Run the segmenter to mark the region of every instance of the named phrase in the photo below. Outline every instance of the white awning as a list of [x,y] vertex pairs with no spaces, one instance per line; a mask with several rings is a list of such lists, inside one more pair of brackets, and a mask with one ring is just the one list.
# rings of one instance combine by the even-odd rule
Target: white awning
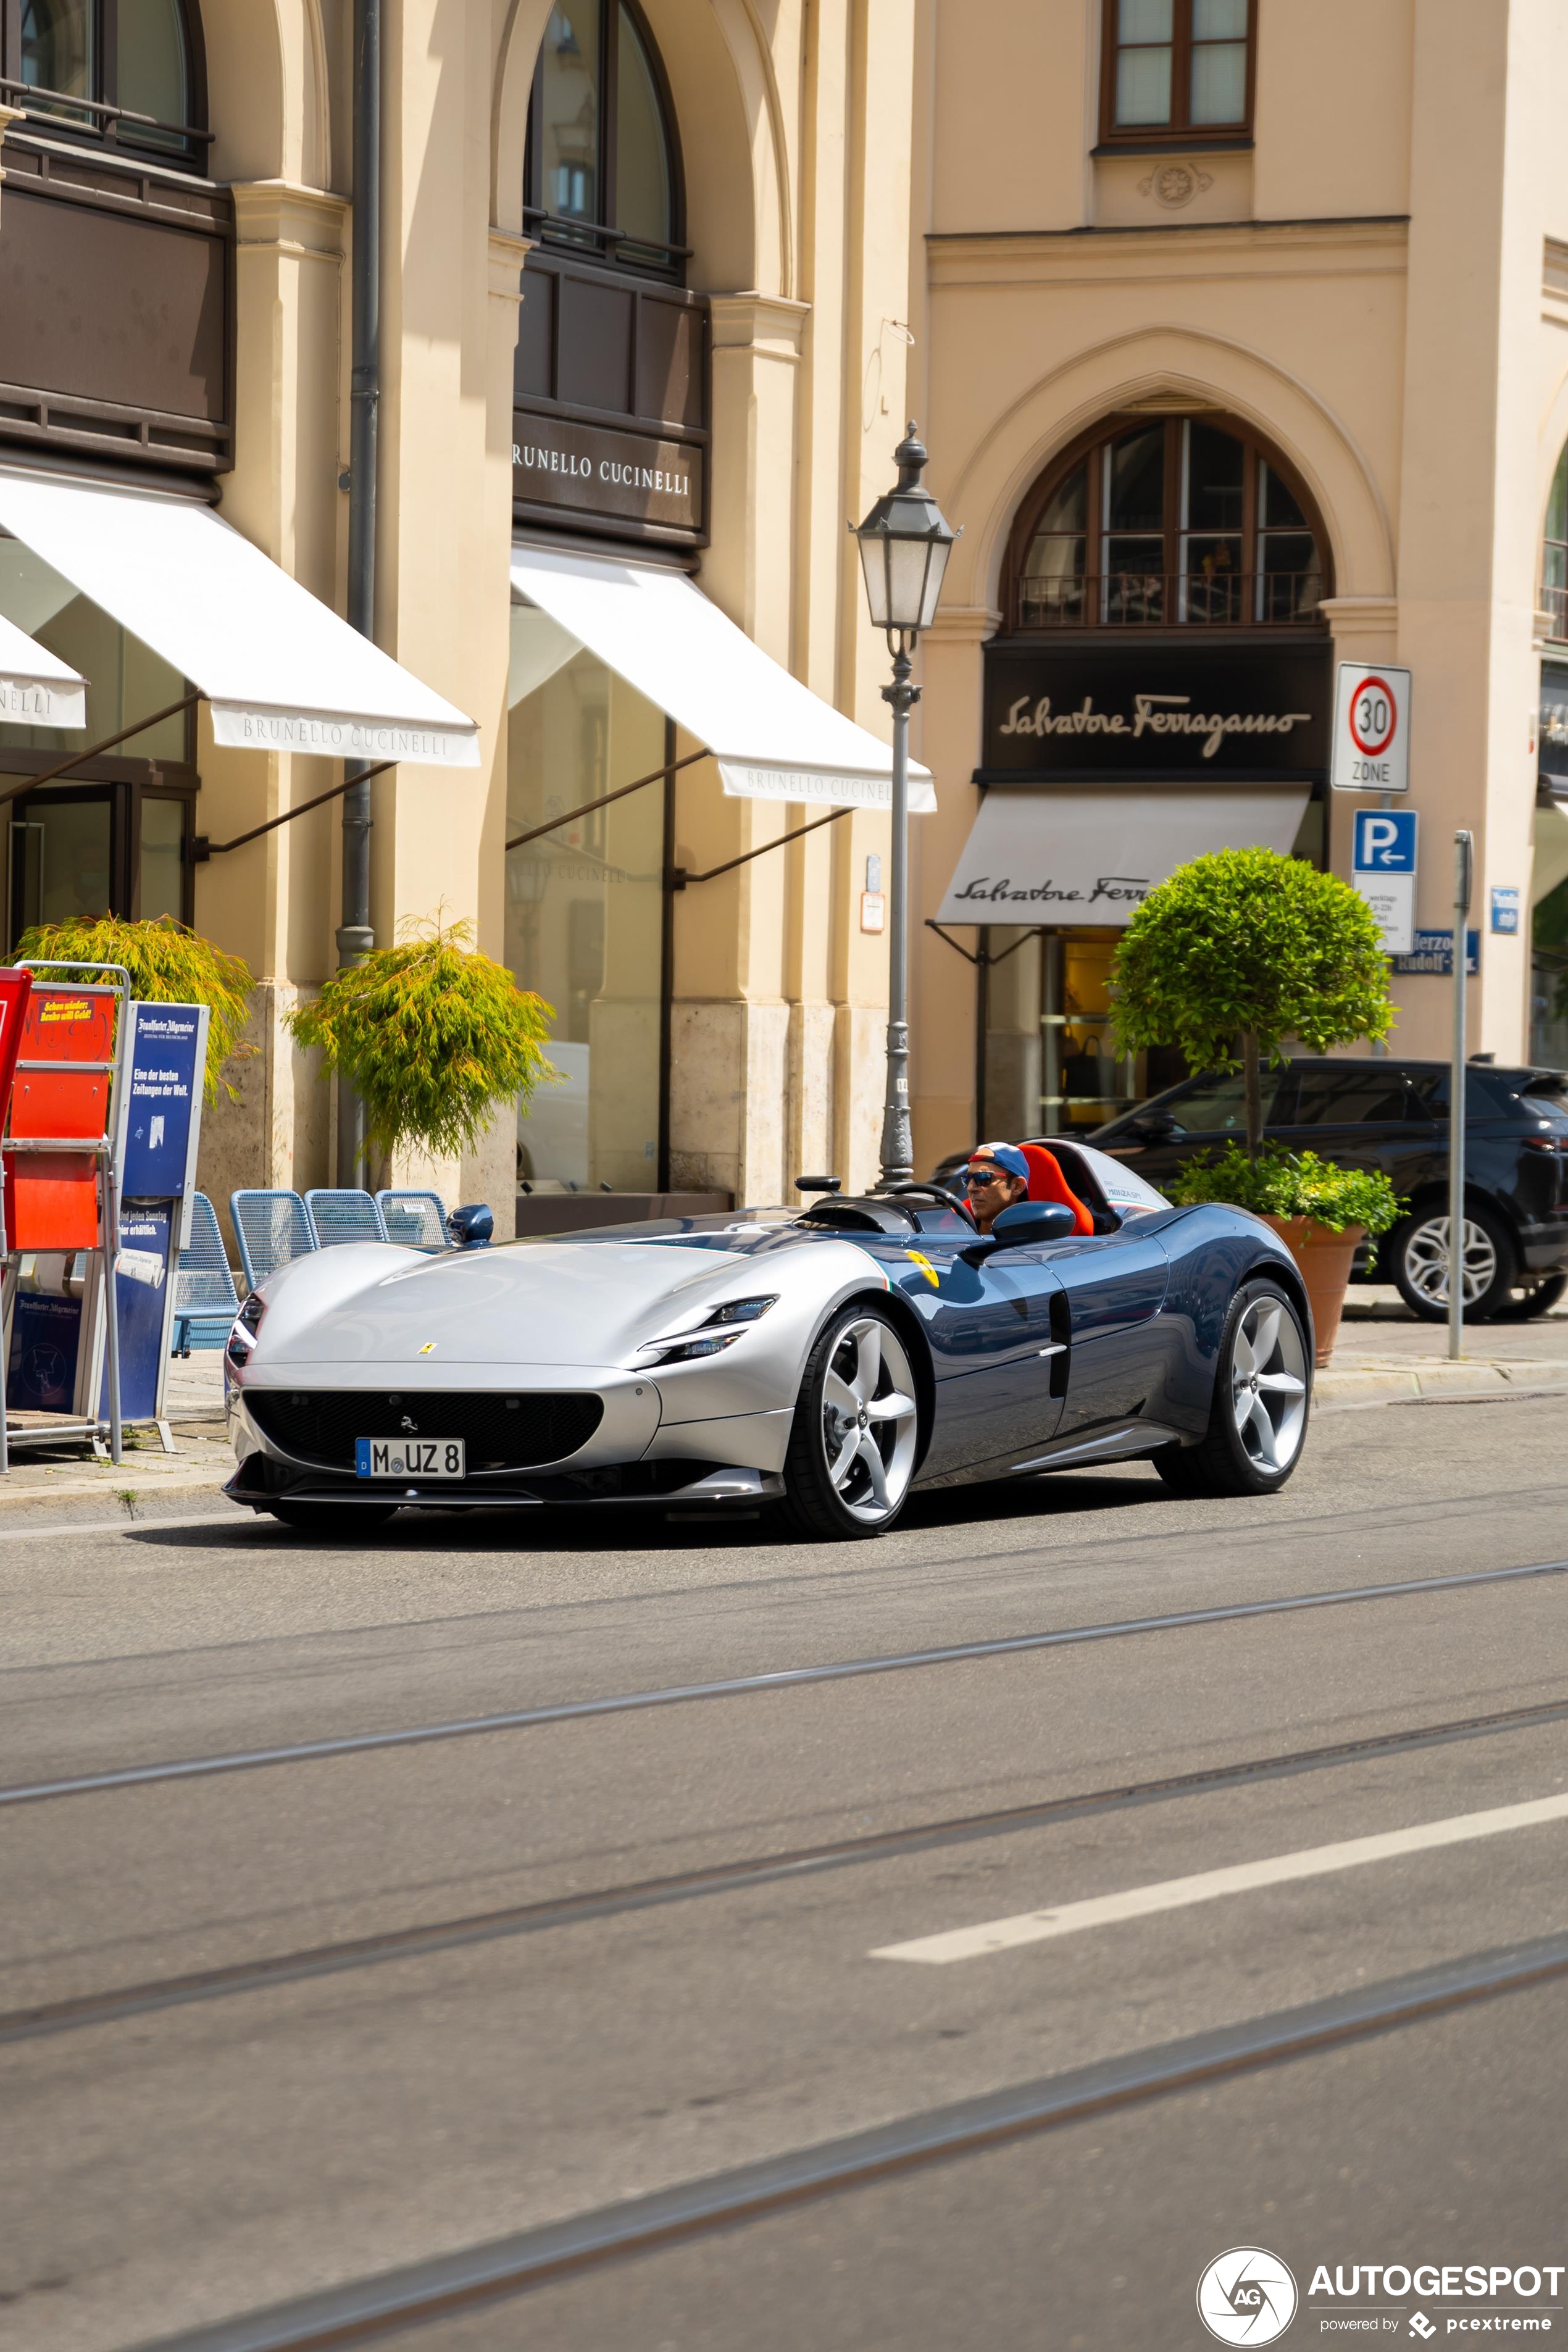
[[85,726],[85,682],[78,672],[10,621],[0,614],[0,723],[76,730]]
[[1287,854],[1297,837],[1309,796],[1304,790],[1265,789],[1193,792],[1170,786],[1157,793],[992,790],[984,800],[939,911],[938,920],[975,924],[1125,926],[1152,887],[1190,859],[1222,848],[1261,846]]
[[476,724],[359,634],[205,506],[180,498],[0,469],[0,525],[186,677],[210,702],[216,743],[331,756],[461,766],[479,764]]
[[[657,566],[529,547],[513,549],[511,573],[515,592],[540,608],[715,755],[726,794],[847,806],[888,807],[891,799],[891,755],[889,747],[823,700],[760,649],[680,572]],[[910,812],[933,810],[936,801],[929,771],[910,761]]]

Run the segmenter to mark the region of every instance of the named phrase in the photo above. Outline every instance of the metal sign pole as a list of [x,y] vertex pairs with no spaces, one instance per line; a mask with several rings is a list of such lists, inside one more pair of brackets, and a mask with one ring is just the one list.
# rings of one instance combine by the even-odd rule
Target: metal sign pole
[[1453,1057],[1450,1087],[1448,1300],[1448,1357],[1458,1360],[1463,1353],[1465,1237],[1465,1137],[1466,1124],[1468,919],[1472,893],[1473,834],[1461,828],[1454,835],[1456,856],[1454,952]]

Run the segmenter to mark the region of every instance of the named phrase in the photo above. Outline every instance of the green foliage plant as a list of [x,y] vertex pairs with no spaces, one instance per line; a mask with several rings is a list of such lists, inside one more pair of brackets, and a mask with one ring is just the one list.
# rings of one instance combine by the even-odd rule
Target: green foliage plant
[[[257,1050],[240,1040],[255,983],[245,961],[226,951],[168,915],[134,922],[113,917],[73,918],[60,923],[36,925],[24,932],[16,950],[18,959],[49,960],[68,964],[118,964],[129,971],[132,1000],[205,1004],[210,1011],[204,1098],[212,1105],[221,1086],[231,1100],[238,1100],[238,1090],[224,1075],[225,1065]],[[75,975],[85,982],[100,976],[83,971]]]
[[1340,877],[1268,849],[1242,848],[1207,854],[1179,868],[1153,889],[1134,915],[1113,958],[1112,1016],[1117,1049],[1123,1055],[1160,1045],[1179,1045],[1193,1069],[1233,1070],[1240,1066],[1245,1073],[1247,1155],[1256,1157],[1262,1141],[1261,1062],[1283,1062],[1280,1041],[1289,1035],[1314,1055],[1363,1037],[1381,1040],[1394,1024],[1379,928],[1365,900]]
[[552,1008],[518,985],[509,971],[473,947],[470,923],[442,924],[438,918],[405,924],[397,945],[372,950],[360,963],[333,976],[315,998],[286,1016],[298,1044],[322,1051],[322,1076],[345,1076],[365,1107],[367,1139],[388,1153],[410,1144],[438,1157],[455,1156],[476,1144],[497,1104],[528,1099],[537,1083],[555,1078],[544,1051]]
[[1353,1225],[1363,1228],[1369,1238],[1384,1234],[1394,1223],[1405,1203],[1383,1171],[1349,1169],[1323,1160],[1309,1150],[1295,1154],[1267,1148],[1253,1158],[1233,1140],[1216,1159],[1199,1157],[1184,1163],[1168,1190],[1168,1197],[1180,1207],[1215,1201],[1280,1219],[1309,1217],[1336,1234]]

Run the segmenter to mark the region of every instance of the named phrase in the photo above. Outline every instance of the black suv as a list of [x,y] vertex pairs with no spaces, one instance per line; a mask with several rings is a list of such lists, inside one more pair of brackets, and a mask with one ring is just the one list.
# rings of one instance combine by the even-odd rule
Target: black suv
[[[1409,1204],[1400,1223],[1376,1244],[1375,1270],[1369,1252],[1358,1253],[1357,1280],[1393,1281],[1416,1317],[1441,1321],[1447,1312],[1447,1169],[1449,1066],[1384,1058],[1300,1058],[1263,1075],[1266,1134],[1270,1142],[1352,1166],[1381,1169]],[[1545,1312],[1568,1288],[1568,1078],[1562,1072],[1471,1064],[1467,1070],[1467,1223],[1464,1282],[1467,1319],[1533,1316]],[[1185,1160],[1246,1133],[1240,1075],[1194,1077],[1165,1091],[1083,1139],[1129,1163],[1156,1187],[1164,1186]]]

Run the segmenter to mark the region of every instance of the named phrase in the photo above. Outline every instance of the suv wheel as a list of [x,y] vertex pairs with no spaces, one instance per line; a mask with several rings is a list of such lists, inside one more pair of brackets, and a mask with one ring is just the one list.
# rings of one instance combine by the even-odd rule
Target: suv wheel
[[[1428,1208],[1401,1221],[1379,1249],[1379,1270],[1386,1266],[1405,1304],[1418,1318],[1436,1322],[1446,1321],[1448,1312],[1449,1222],[1446,1209]],[[1505,1307],[1517,1276],[1515,1246],[1505,1226],[1495,1213],[1479,1202],[1468,1206],[1465,1221],[1463,1250],[1463,1307],[1467,1320],[1489,1320]]]

